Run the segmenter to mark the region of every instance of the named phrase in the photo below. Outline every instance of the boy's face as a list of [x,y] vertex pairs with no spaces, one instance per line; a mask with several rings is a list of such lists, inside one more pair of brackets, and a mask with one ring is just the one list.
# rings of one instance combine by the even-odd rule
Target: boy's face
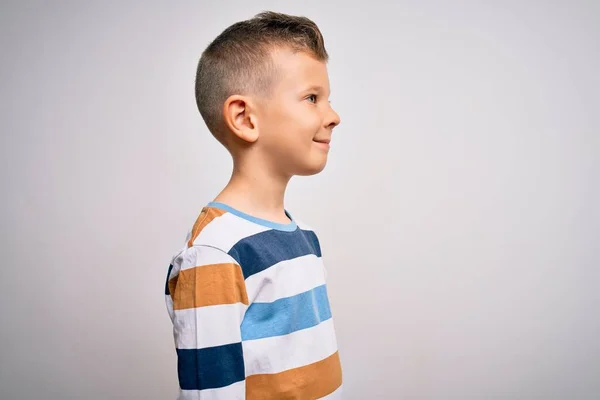
[[272,54],[275,66],[279,69],[278,79],[274,82],[270,98],[261,100],[258,111],[259,138],[257,143],[263,155],[278,172],[287,176],[298,175],[311,175],[322,171],[326,164],[333,128],[340,123],[340,117],[332,108],[329,102],[330,88],[326,64],[303,52],[294,53],[286,49],[279,49]]

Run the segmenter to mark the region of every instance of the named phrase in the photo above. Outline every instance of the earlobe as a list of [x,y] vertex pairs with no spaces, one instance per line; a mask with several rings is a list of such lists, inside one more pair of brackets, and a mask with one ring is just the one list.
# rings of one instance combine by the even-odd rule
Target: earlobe
[[225,124],[230,131],[237,137],[245,142],[252,143],[258,139],[258,131],[251,103],[247,97],[236,95],[232,95],[224,102],[223,109],[223,115]]

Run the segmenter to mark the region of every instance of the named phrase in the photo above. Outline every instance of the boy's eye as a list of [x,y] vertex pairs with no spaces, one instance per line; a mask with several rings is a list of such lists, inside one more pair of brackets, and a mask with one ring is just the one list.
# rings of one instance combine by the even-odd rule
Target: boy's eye
[[317,95],[313,94],[307,97],[308,100],[309,98],[309,102],[311,98],[314,98],[314,102],[318,101],[317,100]]

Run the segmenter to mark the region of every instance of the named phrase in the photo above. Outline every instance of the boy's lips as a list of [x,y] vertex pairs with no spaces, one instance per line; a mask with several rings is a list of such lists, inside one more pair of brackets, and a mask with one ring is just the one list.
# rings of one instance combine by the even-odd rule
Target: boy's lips
[[322,139],[313,139],[313,143],[314,141],[318,146],[322,148],[326,151],[329,151],[330,147],[330,139],[328,138],[324,138]]

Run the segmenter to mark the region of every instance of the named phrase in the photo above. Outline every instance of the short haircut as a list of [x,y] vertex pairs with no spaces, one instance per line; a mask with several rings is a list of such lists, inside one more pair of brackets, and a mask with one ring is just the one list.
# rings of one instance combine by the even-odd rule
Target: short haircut
[[270,53],[277,48],[287,48],[295,52],[304,52],[321,61],[327,62],[329,57],[325,48],[323,37],[317,25],[311,20],[305,17],[265,11],[248,20],[237,22],[226,29],[208,45],[202,54],[197,67],[195,86],[196,101],[199,111],[209,130],[220,143],[225,144],[225,127],[222,114],[222,108],[226,99],[233,94],[268,96],[278,75]]

